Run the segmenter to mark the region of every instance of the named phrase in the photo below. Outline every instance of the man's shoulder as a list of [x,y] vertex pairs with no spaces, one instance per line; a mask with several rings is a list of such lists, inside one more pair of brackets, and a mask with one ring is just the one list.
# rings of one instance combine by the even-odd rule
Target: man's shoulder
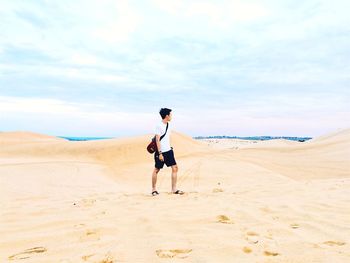
[[164,127],[161,123],[156,123],[155,126],[155,130],[160,132],[163,131]]
[[[161,127],[166,127],[166,124],[161,121],[159,122],[158,123],[157,121],[156,126]],[[169,125],[169,122],[168,123]]]

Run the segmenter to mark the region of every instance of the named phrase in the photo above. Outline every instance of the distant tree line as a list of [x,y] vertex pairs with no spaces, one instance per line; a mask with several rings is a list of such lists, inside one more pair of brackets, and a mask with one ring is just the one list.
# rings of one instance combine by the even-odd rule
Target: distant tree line
[[247,137],[231,136],[221,135],[223,136],[197,136],[192,138],[197,139],[235,139],[254,140],[262,140],[283,139],[289,140],[303,142],[313,138],[311,137],[302,137],[284,136],[251,136]]

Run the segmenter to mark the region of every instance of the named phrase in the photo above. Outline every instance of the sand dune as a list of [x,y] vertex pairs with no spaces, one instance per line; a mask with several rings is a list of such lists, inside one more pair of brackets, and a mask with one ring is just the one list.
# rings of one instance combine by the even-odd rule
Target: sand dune
[[[2,139],[8,144],[0,149],[0,157],[4,157],[8,158],[12,157],[33,158],[56,158],[66,160],[87,160],[99,162],[108,166],[111,170],[116,171],[120,170],[121,166],[153,162],[153,156],[146,151],[146,148],[151,139],[152,135],[147,135],[128,138],[99,140],[91,141],[70,141],[62,139],[39,134],[22,132],[23,133],[4,133]],[[190,137],[174,131],[171,139],[173,147],[176,151],[177,156],[180,157],[199,152],[208,151],[207,147],[202,143],[193,139]],[[21,140],[26,140],[26,143],[19,143]]]
[[64,139],[53,136],[52,136],[41,134],[30,132],[18,131],[16,132],[0,132],[0,146],[2,147],[10,145],[14,145],[18,144],[23,145],[23,144],[37,142],[35,143],[52,142],[64,141]]
[[[129,138],[97,140],[91,141],[69,141],[61,138],[26,132],[4,132],[0,134],[0,142],[7,143],[7,147],[3,147],[0,151],[1,155],[11,156],[12,155],[16,156],[20,155],[49,156],[72,155],[77,156],[98,158],[102,160],[112,155],[117,159],[130,160],[134,162],[136,158],[132,160],[132,156],[141,158],[144,162],[150,158],[145,158],[150,155],[145,150],[147,145],[150,141],[152,135],[147,135]],[[183,155],[199,151],[205,150],[204,144],[178,132],[173,132],[172,140],[172,144],[175,149]],[[16,142],[22,142],[25,141],[25,144],[19,144]]]
[[172,141],[179,167],[178,187],[187,192],[182,197],[170,194],[170,169],[166,168],[160,172],[158,180],[159,197],[151,197],[150,192],[153,157],[144,150],[152,135],[95,141],[73,142],[49,136],[26,132],[0,133],[0,230],[2,234],[0,246],[0,262],[332,262],[350,262],[350,215],[349,210],[350,194],[350,129],[326,135],[306,142],[292,142],[281,140],[254,143],[242,141],[197,141],[181,133],[173,132]]
[[228,152],[232,157],[258,164],[274,171],[290,177],[290,178],[304,180],[320,178],[325,178],[348,177],[350,173],[350,128],[339,133],[327,135],[319,139],[318,138],[305,142],[295,142],[290,144],[272,143],[268,145],[261,143],[246,148],[242,148],[239,152],[235,151]]
[[31,132],[21,131],[18,131],[14,132],[0,132],[0,141],[10,141],[10,142],[14,140],[17,141],[29,141],[46,140],[50,139],[51,140],[55,140],[57,141],[64,140],[64,139],[53,136]]
[[337,142],[344,143],[349,143],[350,129],[343,129],[335,132],[332,132],[328,134],[314,138],[308,141],[310,143],[339,143]]

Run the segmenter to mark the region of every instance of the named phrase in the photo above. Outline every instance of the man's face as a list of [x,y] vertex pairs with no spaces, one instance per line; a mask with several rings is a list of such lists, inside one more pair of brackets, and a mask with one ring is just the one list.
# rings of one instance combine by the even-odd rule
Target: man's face
[[171,121],[172,117],[172,112],[169,113],[171,114],[167,115],[168,121]]

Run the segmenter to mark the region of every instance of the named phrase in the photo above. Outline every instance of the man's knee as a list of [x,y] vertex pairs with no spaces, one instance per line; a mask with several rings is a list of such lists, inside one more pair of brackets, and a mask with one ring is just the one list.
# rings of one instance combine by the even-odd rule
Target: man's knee
[[172,171],[175,172],[179,171],[178,170],[178,166],[176,165],[172,165],[174,166],[170,166],[172,167]]
[[159,168],[154,168],[154,172],[157,174],[160,170]]

